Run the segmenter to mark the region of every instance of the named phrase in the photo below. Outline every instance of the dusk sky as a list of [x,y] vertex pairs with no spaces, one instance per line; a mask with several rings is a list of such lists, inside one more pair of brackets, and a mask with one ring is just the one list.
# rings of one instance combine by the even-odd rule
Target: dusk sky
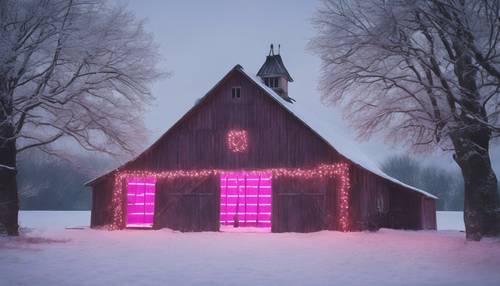
[[[294,80],[289,86],[289,95],[298,101],[294,104],[305,105],[327,123],[336,126],[339,136],[349,137],[354,143],[356,135],[354,130],[348,128],[348,122],[342,120],[342,112],[339,108],[323,105],[318,85],[320,70],[320,60],[307,49],[308,41],[316,34],[310,20],[321,1],[243,1],[227,0],[205,1],[163,1],[159,0],[141,1],[129,1],[117,0],[127,4],[128,8],[140,19],[146,20],[145,30],[153,34],[163,58],[161,64],[162,70],[173,73],[170,77],[159,80],[153,87],[153,94],[156,98],[154,105],[145,115],[146,125],[152,132],[147,144],[154,141],[192,107],[196,100],[201,97],[211,88],[236,64],[242,65],[247,72],[255,74],[264,61],[269,51],[269,43],[281,44],[281,53],[283,60]],[[405,150],[385,143],[380,139],[373,138],[368,141],[356,142],[360,149],[375,161],[380,162],[386,157]],[[439,151],[433,154],[418,155],[419,159],[435,163],[447,168],[458,170],[449,153],[444,154]],[[500,152],[494,152],[493,159],[497,175],[500,170]]]

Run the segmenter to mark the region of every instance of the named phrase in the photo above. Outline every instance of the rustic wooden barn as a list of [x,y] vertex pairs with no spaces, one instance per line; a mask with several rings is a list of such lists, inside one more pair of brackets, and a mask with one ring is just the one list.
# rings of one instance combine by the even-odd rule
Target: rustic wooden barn
[[238,65],[232,69],[175,124],[142,154],[122,166],[87,183],[92,189],[92,205],[91,226],[119,229],[127,227],[152,228],[168,228],[184,231],[215,231],[237,227],[258,227],[275,232],[307,232],[327,229],[347,231],[374,229],[381,227],[403,229],[436,229],[435,196],[402,183],[384,173],[374,164],[322,125],[297,102],[288,96],[288,83],[293,80],[284,66],[281,56],[271,52],[255,78]]

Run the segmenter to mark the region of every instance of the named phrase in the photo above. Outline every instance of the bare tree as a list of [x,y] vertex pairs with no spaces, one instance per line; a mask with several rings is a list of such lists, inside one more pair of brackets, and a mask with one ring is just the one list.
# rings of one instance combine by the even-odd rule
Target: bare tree
[[311,41],[312,48],[321,58],[323,63],[321,84],[325,101],[343,104],[349,119],[364,137],[381,131],[397,142],[404,142],[416,149],[430,149],[436,147],[452,151],[454,159],[461,169],[465,187],[464,217],[468,239],[478,240],[484,235],[494,235],[499,233],[498,212],[497,179],[491,167],[489,148],[491,140],[499,134],[500,126],[498,119],[499,108],[500,68],[498,46],[500,31],[500,1],[494,0],[324,0],[313,20],[319,34]]
[[115,154],[121,150],[132,152],[137,143],[143,138],[141,111],[152,98],[147,85],[160,76],[156,66],[158,54],[151,37],[143,29],[143,25],[122,7],[113,7],[100,0],[0,0],[0,223],[4,224],[9,234],[18,235],[18,200],[16,178],[16,155],[33,147],[51,153],[57,152],[54,142],[75,142],[85,149]]

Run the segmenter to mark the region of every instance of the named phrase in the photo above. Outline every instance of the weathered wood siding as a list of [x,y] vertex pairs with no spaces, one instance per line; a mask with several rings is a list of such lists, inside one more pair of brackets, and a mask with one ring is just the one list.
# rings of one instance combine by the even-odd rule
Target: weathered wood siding
[[111,224],[112,220],[112,207],[111,201],[112,195],[113,181],[112,177],[107,177],[102,180],[98,181],[95,185],[92,186],[92,200],[91,223],[91,227],[95,227],[107,225]]
[[437,227],[436,222],[436,201],[433,199],[422,197],[421,199],[423,204],[422,209],[422,224],[421,228],[424,229],[434,229],[434,231]]
[[219,227],[218,219],[219,215],[218,178],[212,176],[207,178],[189,179],[183,178],[164,180],[158,182],[156,192],[156,204],[154,226],[156,228],[161,228],[166,227],[182,231],[197,231],[202,230],[213,231],[217,231]]
[[338,213],[337,204],[338,196],[336,180],[327,178],[319,179],[279,178],[273,180],[273,205],[272,232],[286,232],[290,231],[301,232],[307,232],[316,231],[324,229],[338,229],[337,220]]
[[[313,168],[322,163],[350,162],[339,154],[311,129],[288,112],[238,70],[234,70],[197,105],[189,112],[151,147],[137,159],[125,165],[121,170],[185,170],[218,169],[235,170],[277,168],[281,167],[296,168]],[[273,180],[272,231],[277,232],[295,231],[300,232],[316,231],[323,229],[337,229],[338,203],[337,183],[335,179],[313,180],[281,178]],[[185,231],[219,230],[219,187],[218,178],[211,177],[203,179],[185,179],[157,181],[155,222],[154,227],[158,228],[165,227]],[[382,179],[356,166],[352,166],[351,220],[357,229],[366,229],[372,222],[377,207],[374,203],[379,195],[385,196],[387,203],[382,220],[383,225],[399,225],[390,221],[389,212],[398,211],[391,203],[401,201],[402,213],[406,205],[405,198],[415,199],[410,196],[394,194],[393,189]],[[227,149],[226,135],[229,129],[245,129],[248,133],[248,150],[244,153],[233,153]],[[241,98],[233,98],[231,91],[233,87],[241,87]],[[94,194],[104,188],[97,185]],[[420,207],[420,196],[414,195]],[[96,195],[94,200],[104,200],[100,196]],[[103,206],[97,206],[95,211],[103,210]],[[95,219],[96,222],[102,223],[102,219]]]
[[[256,169],[276,167],[313,167],[322,162],[337,162],[341,157],[306,126],[294,118],[253,83],[246,79],[239,73],[233,73],[227,81],[215,90],[193,111],[188,114],[181,124],[174,126],[168,133],[164,141],[132,164],[130,168],[144,168],[153,170],[176,169],[206,169],[211,168],[234,169]],[[227,149],[226,140],[226,132],[231,129],[244,129],[248,131],[249,148],[247,153],[232,153]],[[241,87],[241,98],[233,99],[231,95],[231,88],[236,86]]]
[[358,230],[370,229],[375,230],[381,227],[399,229],[436,229],[435,200],[426,197],[421,194],[414,192],[392,182],[383,179],[357,166],[351,167],[351,181],[352,185],[351,194],[351,217],[353,229]]
[[391,202],[390,197],[390,191],[389,187],[384,180],[373,174],[366,171],[358,166],[354,166],[351,170],[351,213],[352,227],[357,230],[374,229],[381,227],[387,226]]

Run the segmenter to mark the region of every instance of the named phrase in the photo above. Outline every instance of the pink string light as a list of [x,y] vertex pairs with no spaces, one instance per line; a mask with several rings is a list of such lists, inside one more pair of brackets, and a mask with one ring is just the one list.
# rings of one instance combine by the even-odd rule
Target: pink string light
[[[334,164],[323,164],[311,169],[295,168],[275,168],[245,171],[248,174],[259,175],[263,173],[268,173],[272,174],[272,178],[280,178],[284,177],[310,179],[313,178],[336,178],[339,182],[339,218],[338,222],[340,231],[348,232],[350,227],[349,218],[349,194],[351,186],[349,176],[349,165],[343,162]],[[156,182],[164,179],[187,178],[201,178],[218,175],[228,172],[228,170],[212,169],[205,169],[201,170],[179,170],[155,172],[153,171],[119,171],[115,174],[113,191],[112,196],[112,207],[113,217],[110,229],[114,230],[125,228],[125,215],[124,210],[125,206],[123,196],[124,183],[128,177],[141,177],[154,178]]]

